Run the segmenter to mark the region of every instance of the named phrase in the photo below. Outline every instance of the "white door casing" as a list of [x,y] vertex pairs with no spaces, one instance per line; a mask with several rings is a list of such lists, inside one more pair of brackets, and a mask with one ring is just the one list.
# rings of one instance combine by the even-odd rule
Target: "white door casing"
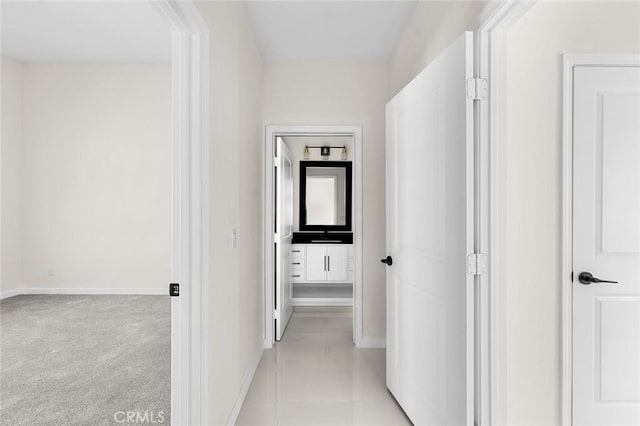
[[176,425],[208,424],[208,410],[208,370],[207,308],[208,300],[207,284],[208,280],[209,214],[209,29],[195,5],[190,1],[153,0],[152,3],[172,26],[172,166],[171,281],[180,284],[180,296],[171,299],[171,424]]
[[466,258],[473,249],[474,176],[473,161],[473,101],[467,98],[467,80],[472,77],[473,37],[468,31],[448,48],[387,104],[387,254],[393,258],[393,265],[387,267],[387,385],[414,424],[471,425],[473,421],[473,276],[466,273]]
[[506,135],[507,109],[507,49],[506,42],[508,29],[524,15],[537,1],[521,1],[489,2],[470,27],[474,30],[475,58],[475,77],[487,80],[488,86],[485,99],[475,102],[476,174],[476,251],[487,255],[487,272],[476,276],[476,348],[478,356],[475,367],[476,381],[476,407],[475,420],[479,426],[507,426],[506,379],[506,289],[507,285],[505,273],[507,250],[505,246],[506,190],[506,155],[507,139]]
[[[636,66],[573,66],[573,128],[572,255],[573,271],[572,294],[572,387],[571,416],[573,425],[640,425],[640,64]],[[601,279],[615,281],[619,283],[594,283],[587,285],[580,283],[578,275],[586,271]]]
[[273,240],[274,234],[273,228],[275,209],[272,196],[275,189],[275,179],[273,171],[274,163],[274,145],[276,136],[303,136],[310,135],[349,136],[353,137],[353,179],[354,185],[352,226],[354,234],[354,250],[352,263],[354,286],[353,297],[354,313],[353,318],[354,342],[357,347],[384,347],[384,343],[381,339],[363,338],[363,245],[362,241],[363,227],[363,208],[362,127],[358,125],[267,125],[265,131],[264,201],[264,252],[265,260],[264,313],[265,317],[264,342],[265,348],[270,348],[274,345],[275,336],[273,316],[274,312],[275,281]]
[[279,136],[276,140],[277,145],[276,172],[276,232],[274,240],[277,248],[275,253],[276,273],[275,334],[275,340],[280,341],[293,312],[292,297],[291,268],[291,248],[293,233],[293,167],[289,148]]

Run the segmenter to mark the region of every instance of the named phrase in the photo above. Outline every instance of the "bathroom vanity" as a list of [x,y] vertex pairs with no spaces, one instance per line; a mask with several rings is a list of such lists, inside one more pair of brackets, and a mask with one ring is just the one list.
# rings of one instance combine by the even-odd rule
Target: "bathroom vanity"
[[295,306],[351,306],[353,302],[353,244],[335,244],[313,243],[311,244],[292,244],[291,249],[291,265],[292,301]]
[[343,161],[300,161],[299,195],[299,232],[293,232],[290,259],[290,271],[292,287],[292,302],[294,306],[353,306],[353,235],[351,231],[352,199],[352,183],[351,162]]

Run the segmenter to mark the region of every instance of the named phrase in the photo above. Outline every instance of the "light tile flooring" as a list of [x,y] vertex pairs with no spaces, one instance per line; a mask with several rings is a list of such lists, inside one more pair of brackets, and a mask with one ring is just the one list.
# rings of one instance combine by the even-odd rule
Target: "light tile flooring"
[[263,426],[284,425],[301,426],[311,425],[334,426],[350,425],[383,426],[412,425],[385,387],[385,350],[357,349],[353,346],[351,330],[352,316],[339,310],[333,312],[329,309],[298,309],[292,318],[285,333],[283,340],[272,349],[266,350],[260,363],[235,426]]

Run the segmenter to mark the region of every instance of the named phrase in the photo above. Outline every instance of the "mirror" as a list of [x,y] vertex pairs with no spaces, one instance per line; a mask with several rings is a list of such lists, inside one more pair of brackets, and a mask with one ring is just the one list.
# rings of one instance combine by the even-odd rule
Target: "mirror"
[[300,161],[300,231],[351,231],[352,178],[351,173],[352,163],[347,161]]

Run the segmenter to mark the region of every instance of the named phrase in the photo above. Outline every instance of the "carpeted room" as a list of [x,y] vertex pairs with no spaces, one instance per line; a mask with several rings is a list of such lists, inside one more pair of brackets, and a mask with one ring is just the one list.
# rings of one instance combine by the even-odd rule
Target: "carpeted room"
[[[115,424],[114,415],[120,411],[150,412],[170,418],[171,309],[167,292],[171,261],[171,101],[170,28],[149,4],[124,3],[106,9],[104,5],[15,3],[2,2],[2,165],[0,321],[0,425]],[[47,34],[54,34],[59,43],[52,45]]]
[[119,412],[152,413],[168,421],[170,417],[170,328],[169,301],[166,296],[147,296],[21,295],[1,300],[0,308],[2,366],[1,371],[2,412],[0,423],[6,425],[114,424]]

